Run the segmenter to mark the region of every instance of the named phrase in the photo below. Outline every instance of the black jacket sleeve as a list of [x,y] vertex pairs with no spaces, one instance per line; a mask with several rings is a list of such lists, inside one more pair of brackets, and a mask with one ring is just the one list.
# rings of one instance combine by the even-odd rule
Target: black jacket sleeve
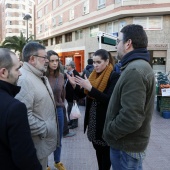
[[40,164],[36,155],[36,150],[33,143],[31,136],[29,124],[28,125],[27,110],[25,104],[22,103],[16,100],[16,101],[11,103],[9,108],[8,109],[8,120],[7,118],[8,133],[9,145],[11,149],[11,152],[13,161],[18,169],[23,170],[42,170],[42,168]]

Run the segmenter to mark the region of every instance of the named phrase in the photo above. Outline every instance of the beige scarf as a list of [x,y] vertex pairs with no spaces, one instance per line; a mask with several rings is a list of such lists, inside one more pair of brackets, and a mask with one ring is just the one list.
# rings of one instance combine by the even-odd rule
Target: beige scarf
[[[90,74],[89,79],[89,80],[92,86],[97,89],[101,92],[103,92],[105,89],[107,85],[110,75],[113,70],[113,66],[112,64],[108,64],[110,65],[106,66],[105,70],[99,74],[100,73],[97,73],[94,69],[93,72]],[[87,94],[88,94],[88,92],[85,88],[84,90],[84,93]]]

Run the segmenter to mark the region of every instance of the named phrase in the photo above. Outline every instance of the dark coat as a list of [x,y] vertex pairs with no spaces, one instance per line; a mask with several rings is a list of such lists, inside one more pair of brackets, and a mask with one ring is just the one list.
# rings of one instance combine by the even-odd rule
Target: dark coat
[[85,78],[85,74],[87,78],[88,78],[94,69],[94,66],[92,65],[87,65],[85,69],[84,69],[82,74],[82,78]]
[[[73,100],[78,100],[78,98],[74,91],[73,87],[72,86],[69,81],[68,82],[66,77],[65,76],[66,80],[66,83],[67,81],[65,89],[66,91],[66,97],[65,97],[68,103],[69,102],[73,102]],[[77,76],[75,75],[80,76],[78,72],[75,70],[73,70],[74,77],[75,76]]]
[[16,86],[0,80],[0,165],[0,169],[9,170],[41,170],[42,168],[37,158],[36,153],[33,142],[31,136],[27,115],[27,110],[25,104],[22,103],[13,97],[20,91],[20,87]]
[[121,75],[116,85],[111,97],[108,107],[106,119],[103,134],[103,136],[108,145],[115,149],[122,150],[126,152],[143,152],[146,148],[149,141],[151,128],[150,124],[154,107],[155,91],[155,78],[153,70],[149,63],[149,52],[145,49],[136,49],[126,54],[121,61],[122,65],[121,70]]
[[[113,71],[110,76],[108,83],[104,91],[102,92],[98,91],[96,88],[92,87],[91,91],[88,94],[91,98],[87,97],[86,98],[86,107],[85,111],[84,128],[84,132],[85,132],[88,125],[89,119],[89,113],[93,99],[92,98],[96,98],[95,99],[97,103],[96,110],[96,139],[99,139],[99,141],[102,137],[103,130],[106,114],[109,101],[114,88],[117,81],[119,77],[119,74]],[[77,95],[81,98],[85,97],[86,96],[84,93],[84,88],[80,89],[77,85],[75,90]]]

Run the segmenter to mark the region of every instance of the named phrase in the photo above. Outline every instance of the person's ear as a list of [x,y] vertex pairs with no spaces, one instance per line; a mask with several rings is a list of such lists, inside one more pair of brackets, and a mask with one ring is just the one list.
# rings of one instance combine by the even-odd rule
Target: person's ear
[[125,44],[126,51],[127,50],[128,50],[132,48],[133,48],[132,41],[130,38]]
[[36,60],[34,56],[30,56],[28,63],[32,65],[34,65]]
[[4,79],[8,77],[8,70],[5,68],[1,68],[0,71],[0,76],[3,80]]

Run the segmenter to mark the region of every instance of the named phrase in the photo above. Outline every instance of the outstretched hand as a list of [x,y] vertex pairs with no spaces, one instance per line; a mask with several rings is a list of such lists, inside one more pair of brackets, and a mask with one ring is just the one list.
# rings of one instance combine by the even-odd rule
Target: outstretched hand
[[85,74],[85,79],[82,78],[78,76],[75,77],[75,81],[77,85],[78,84],[81,88],[82,87],[87,90],[90,91],[91,91],[92,87],[91,83],[89,81],[86,76]]
[[68,80],[73,87],[74,89],[76,86],[75,78],[73,72],[71,76],[67,73],[66,73]]

